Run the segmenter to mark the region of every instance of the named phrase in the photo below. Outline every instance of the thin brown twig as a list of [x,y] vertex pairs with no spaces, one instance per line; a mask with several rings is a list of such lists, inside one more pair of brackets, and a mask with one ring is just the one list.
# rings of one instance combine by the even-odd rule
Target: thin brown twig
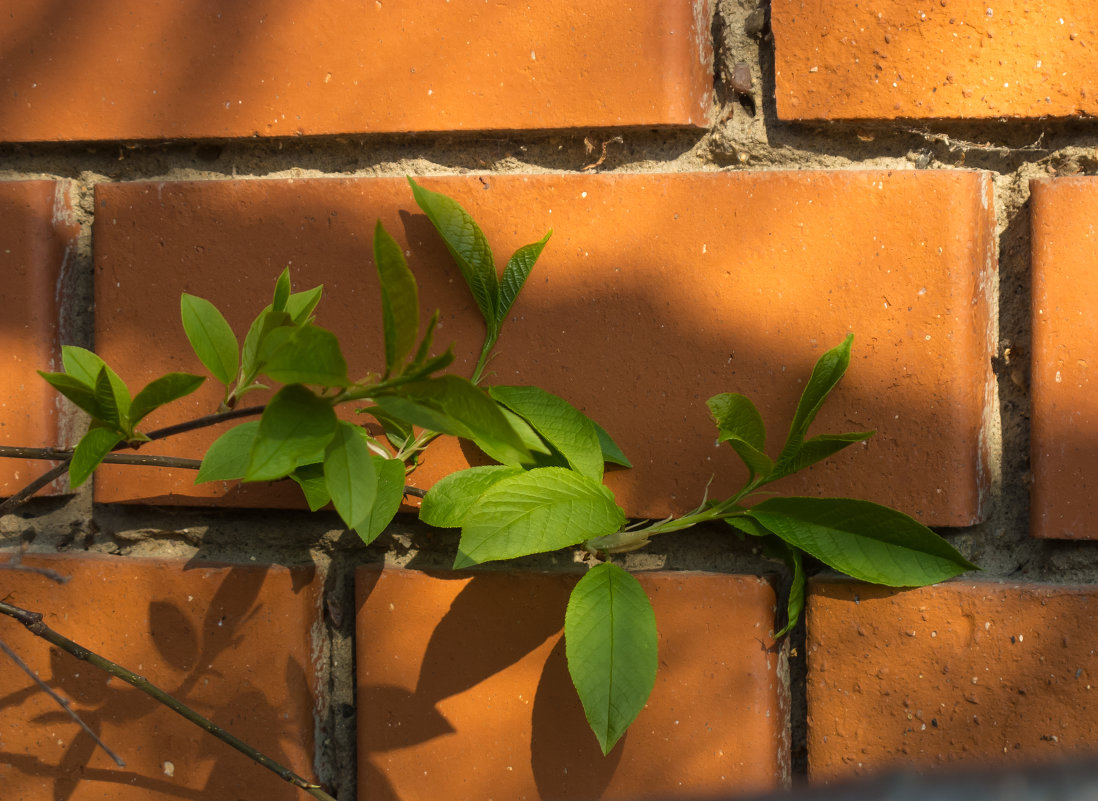
[[0,612],[20,622],[32,633],[80,660],[84,661],[127,683],[158,701],[186,719],[249,757],[258,764],[270,770],[284,780],[322,801],[337,801],[318,785],[299,776],[215,724],[144,678],[72,641],[52,629],[43,622],[41,613],[31,611],[0,601]]
[[71,717],[119,767],[126,767],[125,761],[109,748],[102,740],[77,714],[71,707],[71,702],[58,694],[51,688],[4,642],[0,639],[0,647],[15,664],[25,673]]
[[[198,470],[201,466],[201,460],[146,454],[111,453],[103,458],[102,463],[141,466],[148,466]],[[69,450],[54,448],[36,448],[13,446],[0,446],[0,458],[20,458],[34,460],[70,460],[73,452]]]

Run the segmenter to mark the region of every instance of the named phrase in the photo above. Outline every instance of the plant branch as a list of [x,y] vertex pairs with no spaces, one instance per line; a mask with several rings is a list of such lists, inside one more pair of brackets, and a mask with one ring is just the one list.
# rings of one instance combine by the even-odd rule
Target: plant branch
[[71,717],[119,767],[126,767],[126,763],[105,744],[99,737],[72,709],[69,701],[58,694],[50,687],[27,665],[21,659],[7,644],[0,640],[0,647],[15,664],[25,673]]
[[[102,463],[176,468],[198,470],[201,465],[201,460],[142,454],[112,453],[103,458]],[[73,451],[54,448],[37,448],[6,446],[0,446],[0,458],[19,458],[37,460],[70,460]]]
[[60,463],[10,497],[0,505],[0,516],[12,512],[40,490],[58,478],[67,471],[71,457],[70,456]]
[[31,611],[0,601],[0,613],[10,616],[21,623],[32,633],[80,660],[84,661],[127,683],[158,701],[200,728],[231,746],[291,784],[322,801],[336,801],[319,786],[299,776],[215,724],[144,678],[66,638],[43,623],[41,613]]
[[[149,440],[158,440],[240,418],[262,414],[266,407],[265,405],[257,405],[208,415],[182,423],[145,433]],[[127,447],[123,445],[119,447]]]

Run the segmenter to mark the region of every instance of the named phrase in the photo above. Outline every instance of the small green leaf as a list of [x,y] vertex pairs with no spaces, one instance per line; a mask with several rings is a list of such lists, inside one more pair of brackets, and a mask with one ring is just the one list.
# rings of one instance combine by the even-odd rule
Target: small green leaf
[[820,435],[804,441],[801,447],[795,451],[792,457],[780,463],[771,478],[775,479],[792,474],[804,468],[827,458],[854,443],[869,439],[876,432],[870,431],[832,435]]
[[269,332],[260,350],[257,365],[259,371],[276,381],[287,384],[296,383],[335,387],[348,385],[347,366],[336,337],[331,331],[312,325],[277,328]]
[[320,463],[312,463],[297,467],[290,476],[301,488],[310,510],[314,512],[322,508],[332,500],[327,487],[324,470],[324,465]]
[[398,243],[389,235],[378,220],[374,235],[374,256],[381,287],[383,324],[387,372],[391,372],[401,363],[414,347],[419,325],[419,307],[417,286]]
[[389,413],[376,405],[368,408],[357,410],[361,413],[368,414],[375,418],[382,427],[386,437],[395,450],[400,450],[410,443],[414,436],[414,430],[411,424]]
[[80,440],[73,452],[72,459],[69,465],[69,473],[70,485],[74,488],[81,486],[101,462],[123,438],[122,434],[107,428],[96,427],[89,430]]
[[868,501],[839,498],[771,498],[752,507],[745,512],[768,530],[791,545],[801,549],[833,568],[860,580],[897,587],[923,586],[939,582],[977,568],[937,534],[903,513]]
[[195,480],[195,484],[213,481],[225,481],[242,479],[247,471],[251,451],[259,430],[260,421],[252,420],[240,424],[230,429],[220,436],[207,450]]
[[565,623],[566,654],[569,672],[582,704],[589,724],[605,756],[610,751],[644,707],[654,686],[658,663],[658,636],[654,612],[645,591],[632,575],[611,563],[602,563],[588,571],[573,590],[566,610]]
[[291,317],[293,324],[298,325],[307,324],[322,295],[323,285],[319,285],[312,289],[290,294],[287,300],[285,310]]
[[598,437],[604,461],[624,467],[631,469],[633,465],[620,448],[602,426],[596,421],[591,421],[594,423]]
[[773,469],[773,463],[763,451],[765,447],[765,428],[761,415],[750,399],[737,393],[724,393],[710,398],[707,403],[718,429],[718,442],[728,442],[748,468],[752,480],[757,475],[767,477]]
[[787,616],[785,625],[772,636],[776,641],[794,628],[802,614],[805,602],[805,576],[801,551],[775,535],[768,533],[762,540],[763,551],[769,558],[782,560],[791,571],[791,583],[787,600]]
[[123,388],[124,395],[116,391],[116,387],[112,382],[108,373],[108,369],[105,364],[98,374],[95,385],[95,399],[103,415],[102,421],[119,430],[124,430],[128,428],[126,416],[130,402],[127,388]]
[[104,414],[96,398],[94,388],[76,377],[67,373],[49,373],[38,371],[39,375],[55,389],[84,411],[97,420],[104,420]]
[[602,479],[604,461],[597,431],[592,421],[564,400],[537,387],[497,386],[489,389],[490,396],[524,419],[547,442],[564,456],[575,470],[598,481]]
[[286,311],[286,306],[291,290],[291,282],[290,278],[289,267],[285,267],[276,282],[271,308],[276,312],[282,312]]
[[380,535],[392,520],[399,509],[403,499],[405,472],[404,464],[398,460],[385,458],[375,453],[371,453],[377,477],[377,488],[374,502],[367,516],[355,529],[365,544],[370,544]]
[[497,312],[497,321],[502,325],[510,309],[521,290],[528,276],[546,244],[553,233],[551,228],[540,241],[521,247],[513,254],[506,267],[501,278],[499,288],[499,298]]
[[358,427],[343,421],[338,422],[335,433],[326,446],[324,461],[324,471],[326,484],[334,506],[349,529],[357,529],[368,516],[375,500],[377,489],[377,477],[369,449],[364,440],[357,432]]
[[411,361],[405,368],[400,377],[412,381],[425,379],[448,366],[454,361],[454,355],[450,348],[445,353],[419,361]]
[[269,334],[278,328],[293,325],[293,320],[290,315],[285,312],[277,312],[268,307],[258,314],[249,329],[243,345],[241,359],[241,369],[248,384],[259,372],[257,360],[259,352]]
[[174,372],[157,378],[144,387],[134,398],[130,410],[130,423],[135,426],[146,416],[154,410],[162,406],[192,393],[205,381],[205,377],[186,373]]
[[848,334],[841,344],[823,354],[817,362],[799,401],[786,442],[778,458],[777,470],[788,475],[784,463],[790,462],[801,447],[808,429],[829,394],[843,376],[849,364],[853,334]]
[[475,466],[449,474],[434,484],[423,499],[419,512],[420,520],[429,525],[442,528],[462,526],[467,516],[484,492],[502,479],[524,472],[521,467],[499,465]]
[[409,178],[415,200],[439,233],[459,268],[490,331],[497,332],[501,321],[498,312],[499,290],[494,260],[486,238],[471,216],[455,201],[445,195],[425,189]]
[[434,332],[440,317],[440,312],[436,309],[428,323],[424,335],[410,364],[408,369],[414,369],[426,362],[433,340]]
[[187,337],[197,357],[210,373],[223,384],[228,385],[235,380],[239,367],[239,348],[237,340],[229,324],[219,310],[210,301],[183,292],[180,303],[182,323]]
[[473,509],[465,518],[454,568],[460,568],[485,562],[557,550],[619,530],[626,520],[608,488],[588,477],[564,468],[548,467],[531,470],[500,480],[482,494]]
[[268,404],[261,418],[257,435],[250,454],[249,465],[244,477],[245,481],[261,481],[278,479],[288,475],[306,459],[315,455],[318,449],[324,448],[336,431],[336,416],[330,404],[300,384],[291,384],[281,389]]
[[487,443],[509,459],[508,463],[519,464],[531,458],[515,431],[510,426],[497,405],[484,391],[468,381],[455,375],[444,375],[440,377],[409,382],[396,387],[387,394],[376,395],[373,400],[388,413],[424,428],[470,439],[478,443]]

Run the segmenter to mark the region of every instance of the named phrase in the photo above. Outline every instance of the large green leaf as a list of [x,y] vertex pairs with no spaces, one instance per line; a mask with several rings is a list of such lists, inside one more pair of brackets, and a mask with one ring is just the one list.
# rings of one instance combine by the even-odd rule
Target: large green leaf
[[539,435],[564,456],[574,469],[596,480],[602,481],[604,461],[596,427],[592,421],[564,400],[537,387],[529,386],[497,386],[489,388],[489,394],[496,400],[527,421]]
[[801,549],[833,568],[861,580],[891,586],[922,586],[936,583],[976,568],[948,543],[929,529],[901,512],[868,501],[839,498],[771,498],[747,510],[746,514],[789,544]]
[[252,448],[259,430],[260,421],[252,420],[240,424],[230,429],[220,436],[207,450],[195,480],[195,484],[211,481],[241,480],[247,471]]
[[311,511],[316,511],[328,504],[331,500],[331,496],[328,490],[324,472],[324,463],[311,463],[299,466],[289,475],[300,487]]
[[130,425],[137,425],[145,416],[161,406],[192,393],[205,381],[205,377],[186,373],[176,372],[166,374],[150,382],[133,399],[130,411]]
[[528,276],[547,242],[553,233],[551,228],[542,239],[537,242],[529,244],[520,248],[513,254],[500,279],[497,319],[501,326],[505,320],[506,316],[522,288]]
[[625,522],[624,514],[607,488],[587,476],[562,468],[546,466],[500,480],[482,494],[472,510],[466,515],[454,567],[459,568],[485,562],[556,550],[617,531]]
[[503,479],[523,472],[521,467],[501,465],[486,465],[473,467],[449,474],[434,484],[423,499],[419,512],[420,520],[430,525],[443,528],[462,526],[467,516],[485,491]]
[[425,189],[409,178],[415,200],[439,233],[459,268],[491,332],[497,331],[501,321],[498,312],[499,291],[495,265],[491,250],[482,231],[469,214],[455,201],[445,195]]
[[326,446],[324,462],[324,471],[326,484],[334,506],[349,529],[357,529],[368,516],[376,498],[377,488],[377,477],[373,461],[365,441],[357,432],[357,427],[341,420],[337,425],[335,433]]
[[382,311],[387,371],[391,371],[401,363],[414,347],[419,325],[419,312],[418,291],[415,279],[408,267],[400,247],[378,220],[374,235],[374,255],[381,286]]
[[335,433],[337,420],[331,404],[299,384],[291,384],[281,389],[271,400],[264,411],[252,449],[244,481],[274,480],[289,475],[298,466],[324,448]]
[[347,366],[336,337],[331,331],[312,325],[276,328],[268,333],[259,353],[257,365],[260,372],[279,382],[289,384],[296,383],[335,387],[348,385]]
[[841,344],[823,354],[815,365],[811,376],[803,392],[794,416],[786,442],[779,456],[776,470],[784,474],[788,474],[784,464],[790,461],[801,447],[808,429],[828,395],[842,377],[849,364],[853,335],[849,333]]
[[374,501],[366,517],[355,529],[365,544],[371,544],[382,532],[395,516],[403,499],[405,470],[403,462],[393,459],[387,459],[375,453],[370,453],[377,477],[377,489]]
[[101,462],[123,438],[120,433],[107,428],[96,427],[89,430],[81,439],[74,450],[69,467],[69,476],[71,487],[76,488],[82,485]]
[[488,443],[511,463],[518,464],[531,458],[529,453],[496,404],[484,391],[465,379],[455,375],[444,375],[439,377],[410,382],[394,388],[390,394],[379,394],[373,398],[376,404],[388,413],[427,429],[470,439],[478,443]]
[[752,480],[757,474],[765,477],[771,473],[774,465],[764,452],[766,432],[762,418],[752,401],[743,395],[735,393],[724,393],[710,398],[707,403],[718,429],[718,442],[728,442],[748,468]]
[[229,324],[219,310],[210,301],[183,292],[180,300],[182,323],[187,337],[196,355],[207,370],[223,384],[228,385],[235,380],[239,367],[239,347],[238,342]]
[[654,686],[658,663],[658,638],[654,612],[643,588],[629,573],[611,563],[602,563],[589,571],[574,588],[567,607],[565,622],[566,655],[570,674],[592,729],[605,755],[611,750],[645,705]]

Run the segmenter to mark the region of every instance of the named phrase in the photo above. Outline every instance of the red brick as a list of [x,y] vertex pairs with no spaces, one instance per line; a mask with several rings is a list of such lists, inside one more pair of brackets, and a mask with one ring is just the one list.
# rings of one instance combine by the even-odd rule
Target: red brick
[[562,636],[565,603],[577,576],[489,572],[457,574],[363,568],[357,573],[357,696],[359,707],[359,798],[437,799],[536,798],[575,799],[718,794],[775,788],[787,779],[786,694],[781,660],[767,634],[773,627],[775,597],[767,582],[753,577],[683,573],[637,574],[653,601],[660,633],[660,669],[649,703],[611,755],[603,758],[568,678]]
[[1061,0],[997,4],[967,0],[914,4],[901,0],[810,2],[803,0],[774,0],[770,9],[774,36],[777,111],[782,119],[907,119],[1093,116],[1098,110],[1098,94],[1093,79],[1093,48],[1098,45],[1098,6]]
[[[58,395],[37,375],[36,370],[61,370],[58,331],[59,316],[58,303],[67,271],[72,269],[79,227],[73,217],[67,183],[48,181],[0,182],[0,216],[5,220],[0,232],[0,270],[4,287],[4,366],[0,376],[0,442],[7,446],[48,447],[59,445],[58,416],[61,402]],[[49,463],[0,459],[0,495],[11,495],[49,468]]]
[[[493,383],[535,383],[566,398],[604,424],[636,466],[610,475],[609,484],[630,515],[657,517],[694,507],[715,472],[714,493],[728,493],[746,476],[731,450],[717,447],[704,399],[720,392],[740,391],[757,400],[769,427],[771,450],[780,445],[813,362],[852,329],[856,334],[853,363],[816,431],[878,429],[874,439],[782,485],[788,492],[861,495],[902,508],[929,523],[960,526],[977,520],[986,477],[983,435],[985,398],[990,385],[987,294],[995,257],[989,181],[979,173],[796,172],[639,175],[555,175],[433,178],[423,183],[457,197],[483,225],[499,261],[552,226],[555,232],[501,337]],[[178,296],[183,290],[214,299],[239,332],[269,298],[276,274],[289,263],[300,288],[325,283],[318,321],[344,338],[352,374],[378,368],[381,336],[371,246],[373,223],[379,218],[405,249],[422,288],[423,313],[444,309],[438,344],[458,342],[456,370],[471,371],[483,332],[481,319],[448,256],[400,178],[100,185],[96,198],[97,340],[101,354],[137,387],[161,370],[200,370],[178,325]],[[98,500],[176,502],[220,496],[222,488],[188,486],[190,479],[142,468],[104,468],[97,483]],[[442,443],[411,478],[422,487],[468,463],[453,443]],[[213,387],[149,427],[212,411],[219,397]],[[207,429],[175,445],[181,455],[197,455],[217,434]],[[231,489],[230,502],[247,503]]]
[[1098,302],[1098,254],[1093,221],[1098,214],[1098,179],[1073,178],[1031,182],[1032,294],[1031,463],[1033,478],[1031,501],[1031,532],[1035,537],[1085,539],[1098,538],[1093,522],[1098,508],[1094,495],[1098,485],[1093,472],[1098,460],[1098,440],[1094,431],[1098,421],[1098,403],[1089,384],[1088,364],[1098,363],[1097,319],[1094,311]]
[[[25,558],[26,565],[53,569],[72,580],[60,586],[37,574],[0,571],[0,595],[9,603],[44,613],[44,622],[66,637],[138,673],[300,775],[312,778],[314,668],[309,630],[317,616],[319,583],[311,570],[253,566],[215,567],[177,561],[90,556]],[[127,765],[120,768],[8,658],[0,658],[0,684],[5,690],[0,778],[5,797],[26,801],[111,799],[115,801],[146,801],[184,797],[298,799],[301,792],[140,692],[33,636],[13,619],[0,619],[0,637],[54,690],[72,701],[72,708]]]
[[0,19],[0,140],[11,141],[280,136],[351,133],[525,129],[608,126],[707,126],[712,102],[711,0],[669,3],[635,3],[624,0],[572,0],[556,3],[403,3],[336,0],[319,5],[281,4],[255,0],[187,10],[170,3],[106,0],[92,8],[20,4]]
[[825,781],[888,769],[928,767],[946,763],[1009,764],[1057,760],[1098,745],[1098,661],[1090,632],[1098,604],[1094,588],[960,581],[902,592],[846,581],[817,581],[812,584],[808,606],[808,746],[810,779]]

